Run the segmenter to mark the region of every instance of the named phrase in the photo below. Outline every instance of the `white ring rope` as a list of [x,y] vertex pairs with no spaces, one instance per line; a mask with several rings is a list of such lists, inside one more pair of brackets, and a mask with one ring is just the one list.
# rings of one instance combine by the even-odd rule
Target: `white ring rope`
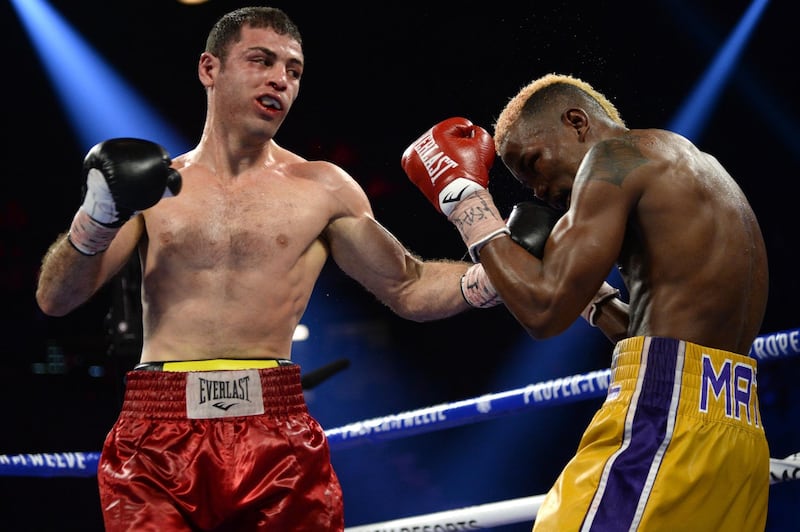
[[345,528],[345,532],[443,532],[486,529],[494,527],[533,521],[544,498],[544,495],[533,496],[467,507],[460,509],[440,512],[366,525]]
[[[486,529],[494,527],[534,521],[545,495],[533,496],[445,511],[382,522],[345,528],[345,532],[443,532]],[[776,484],[800,479],[800,453],[795,453],[783,459],[770,459],[770,484]]]

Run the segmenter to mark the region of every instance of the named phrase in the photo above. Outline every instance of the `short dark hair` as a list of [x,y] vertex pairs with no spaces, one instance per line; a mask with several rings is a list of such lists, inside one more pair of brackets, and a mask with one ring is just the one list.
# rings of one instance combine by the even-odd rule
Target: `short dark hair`
[[302,46],[302,38],[298,28],[285,12],[278,8],[261,6],[252,6],[237,9],[222,16],[214,25],[210,31],[206,43],[205,51],[214,55],[224,62],[230,45],[240,39],[242,27],[247,26],[255,28],[271,28],[280,35],[288,35],[295,40]]

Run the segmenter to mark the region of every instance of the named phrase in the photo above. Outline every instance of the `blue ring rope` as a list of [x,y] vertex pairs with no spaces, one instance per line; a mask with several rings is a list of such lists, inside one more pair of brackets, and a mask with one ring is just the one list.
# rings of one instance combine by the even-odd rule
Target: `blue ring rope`
[[[405,437],[492,419],[526,410],[572,403],[604,396],[611,381],[610,369],[540,382],[516,389],[452,403],[447,403],[352,423],[325,431],[332,450],[356,445]],[[0,455],[0,476],[51,477],[90,477],[96,475],[100,452],[59,452]],[[757,336],[748,355],[760,361],[780,359],[800,354],[800,328]]]

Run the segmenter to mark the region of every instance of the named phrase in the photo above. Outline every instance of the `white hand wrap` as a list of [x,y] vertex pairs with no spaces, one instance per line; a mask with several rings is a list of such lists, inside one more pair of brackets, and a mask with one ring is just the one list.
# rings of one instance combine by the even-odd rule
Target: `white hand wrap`
[[101,171],[95,168],[91,168],[87,174],[87,181],[86,194],[81,209],[85,211],[93,220],[107,226],[119,222],[119,214],[114,200],[106,180]]
[[502,303],[502,300],[495,290],[484,269],[481,263],[471,265],[461,278],[461,287],[462,295],[469,305],[475,308],[486,308],[493,307]]
[[480,250],[488,241],[510,232],[494,203],[493,199],[487,190],[479,189],[459,202],[448,216],[449,220],[456,226],[469,250],[472,261],[478,263]]
[[593,327],[597,327],[596,321],[598,309],[604,304],[610,300],[619,296],[620,291],[608,283],[604,281],[591,303],[582,311],[581,316]]
[[78,211],[73,219],[67,238],[71,245],[83,255],[92,256],[107,249],[120,228],[111,228],[104,225],[93,219],[82,207]]
[[87,181],[86,192],[83,203],[73,219],[68,236],[68,240],[76,250],[85,255],[92,256],[107,249],[119,229],[108,226],[119,221],[119,215],[113,198],[105,178],[100,170],[93,168],[87,172]]

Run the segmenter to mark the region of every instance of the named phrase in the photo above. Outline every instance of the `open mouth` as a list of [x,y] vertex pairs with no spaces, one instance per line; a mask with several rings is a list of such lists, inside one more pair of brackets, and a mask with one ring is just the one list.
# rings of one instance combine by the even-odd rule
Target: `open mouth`
[[271,110],[278,111],[282,110],[282,106],[278,100],[272,97],[268,96],[261,96],[258,100],[261,105],[265,108]]

